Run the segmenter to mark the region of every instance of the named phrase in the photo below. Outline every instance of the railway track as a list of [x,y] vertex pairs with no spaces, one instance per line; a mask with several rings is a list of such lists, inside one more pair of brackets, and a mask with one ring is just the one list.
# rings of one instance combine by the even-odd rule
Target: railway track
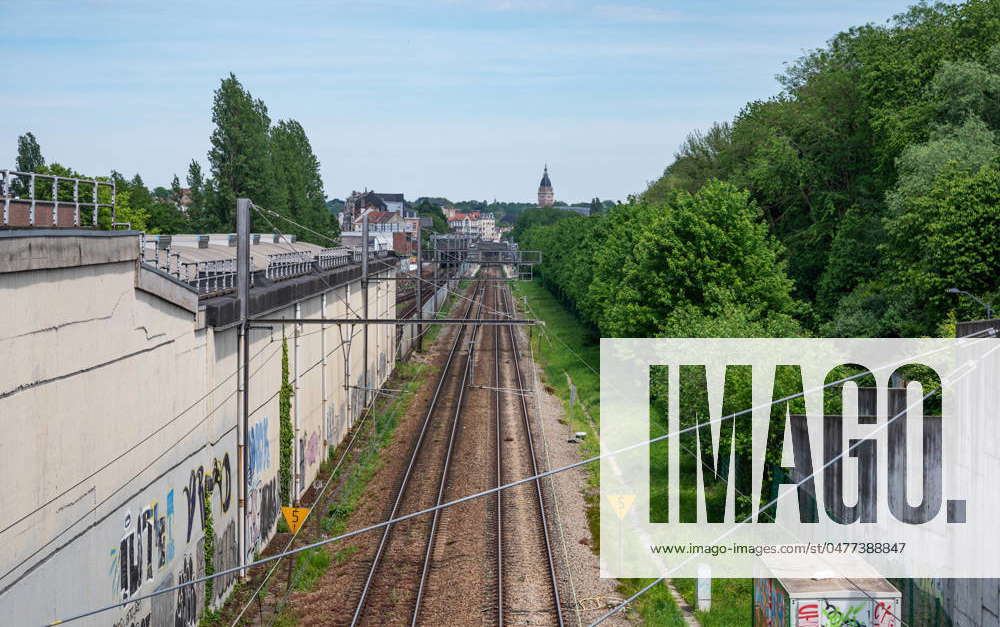
[[[424,509],[435,504],[440,497],[456,435],[456,424],[460,416],[467,374],[473,357],[472,342],[479,326],[463,326],[455,328],[452,343],[426,411],[419,432],[387,518],[393,518],[403,513]],[[425,591],[427,555],[433,550],[433,533],[430,517],[422,516],[385,527],[371,562],[350,623],[370,625],[416,623],[421,601]],[[485,289],[484,284],[479,284],[462,317],[479,316]],[[402,608],[412,607],[408,617],[403,615]]]
[[[496,554],[497,624],[552,624],[565,625],[554,551],[550,533],[545,494],[541,479],[499,492],[495,500]],[[517,334],[513,326],[498,327],[494,327],[494,342],[496,441],[496,482],[498,486],[528,476],[538,475],[539,468],[521,368]],[[500,316],[514,317],[513,301],[507,285],[499,284],[495,287]]]
[[[350,621],[350,625],[417,624],[535,624],[564,625],[554,547],[550,538],[545,489],[539,480],[497,493],[492,499],[478,499],[385,527],[371,560]],[[386,518],[426,509],[458,497],[538,473],[539,466],[521,371],[518,337],[512,326],[495,325],[486,332],[480,324],[453,328],[453,338]],[[462,317],[511,317],[512,301],[507,286],[497,282],[478,281]]]

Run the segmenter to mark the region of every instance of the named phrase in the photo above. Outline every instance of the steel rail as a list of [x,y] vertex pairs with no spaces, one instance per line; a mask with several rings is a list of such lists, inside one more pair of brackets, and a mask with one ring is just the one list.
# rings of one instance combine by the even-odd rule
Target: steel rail
[[[494,408],[496,427],[496,487],[503,485],[502,467],[503,463],[503,442],[501,404],[501,379],[500,360],[499,356],[501,339],[500,326],[494,326]],[[502,493],[498,491],[495,496],[496,526],[497,578],[497,621],[498,627],[503,627],[504,623],[503,548],[503,527],[502,518],[503,514]],[[500,300],[498,295],[496,302]]]
[[[451,426],[439,483],[438,491],[435,503],[436,508],[444,502],[444,494],[448,479],[451,460],[464,402],[465,392],[475,357],[475,344],[480,326],[476,325],[472,327],[469,343],[469,350],[455,402]],[[423,597],[426,587],[434,546],[434,542],[440,519],[441,509],[434,510],[429,534],[427,540],[420,582],[415,601],[411,621],[411,627],[415,627],[418,623],[419,614]],[[481,284],[481,294],[476,313],[477,318],[481,314],[483,303],[486,299],[486,293],[485,284]]]
[[[519,395],[522,420],[524,427],[531,460],[532,469],[531,474],[536,477],[534,481],[535,489],[539,510],[541,527],[545,544],[545,550],[559,627],[565,626],[560,596],[558,579],[556,572],[541,483],[541,479],[536,476],[539,474],[538,467],[525,395]],[[523,383],[520,365],[520,353],[513,327],[507,326],[511,347],[516,378],[516,389],[523,389]],[[507,314],[512,317],[516,313],[512,302],[508,303],[508,293],[502,290],[501,295],[502,308],[508,308]]]
[[[430,400],[417,440],[403,476],[401,484],[394,501],[389,520],[396,518],[423,443],[441,392],[465,332],[465,326],[458,329],[438,379],[433,396]],[[393,525],[389,524],[383,527],[383,532],[351,621],[352,627],[357,625],[366,606],[367,598],[384,554]],[[467,318],[471,315],[475,299],[475,295],[464,314]]]

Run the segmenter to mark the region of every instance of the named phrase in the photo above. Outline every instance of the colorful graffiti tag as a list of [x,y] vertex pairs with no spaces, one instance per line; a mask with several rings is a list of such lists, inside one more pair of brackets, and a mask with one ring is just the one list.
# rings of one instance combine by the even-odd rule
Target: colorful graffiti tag
[[754,626],[785,627],[788,623],[788,611],[789,599],[784,590],[772,579],[756,578],[754,582]]
[[270,446],[268,437],[269,427],[269,419],[265,416],[248,430],[248,455],[247,474],[248,484],[252,485],[258,481],[260,473],[270,467]]
[[143,583],[152,580],[156,572],[163,568],[172,560],[174,552],[174,542],[172,528],[174,513],[174,493],[172,489],[166,494],[165,507],[161,508],[160,503],[155,502],[144,508],[135,516],[130,509],[125,511],[123,526],[124,533],[117,547],[110,551],[111,563],[110,571],[115,600],[124,601],[135,595]]

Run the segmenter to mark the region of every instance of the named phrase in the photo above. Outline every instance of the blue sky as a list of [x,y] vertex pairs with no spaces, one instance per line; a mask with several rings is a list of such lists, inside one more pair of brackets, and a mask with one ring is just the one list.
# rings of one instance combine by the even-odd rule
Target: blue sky
[[361,188],[463,199],[533,200],[543,164],[548,162],[557,200],[624,199],[658,176],[688,132],[733,116],[746,101],[772,96],[780,89],[773,77],[789,62],[848,26],[883,21],[910,3],[886,0],[626,2],[555,0],[405,0],[262,2],[30,1],[0,0],[0,55],[6,60],[0,102],[0,167],[13,167],[17,136],[30,129],[37,135],[46,158],[90,174],[140,172],[148,185],[168,185],[173,172],[183,176],[192,157],[206,165],[213,90],[230,71],[267,104],[272,120],[291,118],[301,121],[321,162],[326,192],[332,199]]

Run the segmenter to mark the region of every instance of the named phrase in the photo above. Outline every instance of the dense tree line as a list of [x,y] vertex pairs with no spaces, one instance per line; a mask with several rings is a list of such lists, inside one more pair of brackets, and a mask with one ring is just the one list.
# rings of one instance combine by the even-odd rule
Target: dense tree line
[[[106,177],[87,176],[58,163],[46,164],[37,139],[30,131],[18,139],[17,170],[114,181],[116,188],[116,220],[151,233],[207,232],[231,232],[235,230],[235,205],[237,197],[248,197],[256,204],[287,216],[300,225],[270,217],[279,230],[322,245],[331,244],[325,236],[336,239],[340,229],[328,208],[319,171],[320,164],[300,123],[290,119],[272,124],[265,104],[252,96],[233,74],[222,80],[214,95],[211,117],[215,126],[210,139],[207,176],[198,160],[191,160],[186,176],[187,192],[175,174],[168,189],[159,185],[151,191],[138,173],[129,179],[115,170]],[[254,216],[256,231],[270,231],[270,224],[259,216]],[[51,194],[51,183],[40,182],[35,194]],[[15,181],[13,192],[22,196],[27,190],[23,181]],[[60,190],[60,200],[72,200],[71,190]],[[110,228],[110,217],[102,217],[100,224]]]
[[[547,210],[525,212],[514,231],[519,242],[544,251],[543,280],[602,334],[696,334],[710,326],[717,334],[743,325],[748,333],[791,331],[793,322],[809,333],[833,336],[912,336],[936,334],[952,312],[963,318],[982,317],[981,307],[945,292],[955,286],[991,302],[1000,295],[1000,0],[972,0],[956,5],[918,5],[884,24],[856,27],[832,37],[827,46],[797,60],[779,77],[783,90],[771,99],[748,103],[733,120],[691,133],[661,177],[629,202],[596,218],[564,217]],[[744,279],[730,266],[742,263],[769,278]],[[675,326],[687,315],[691,329]]]

